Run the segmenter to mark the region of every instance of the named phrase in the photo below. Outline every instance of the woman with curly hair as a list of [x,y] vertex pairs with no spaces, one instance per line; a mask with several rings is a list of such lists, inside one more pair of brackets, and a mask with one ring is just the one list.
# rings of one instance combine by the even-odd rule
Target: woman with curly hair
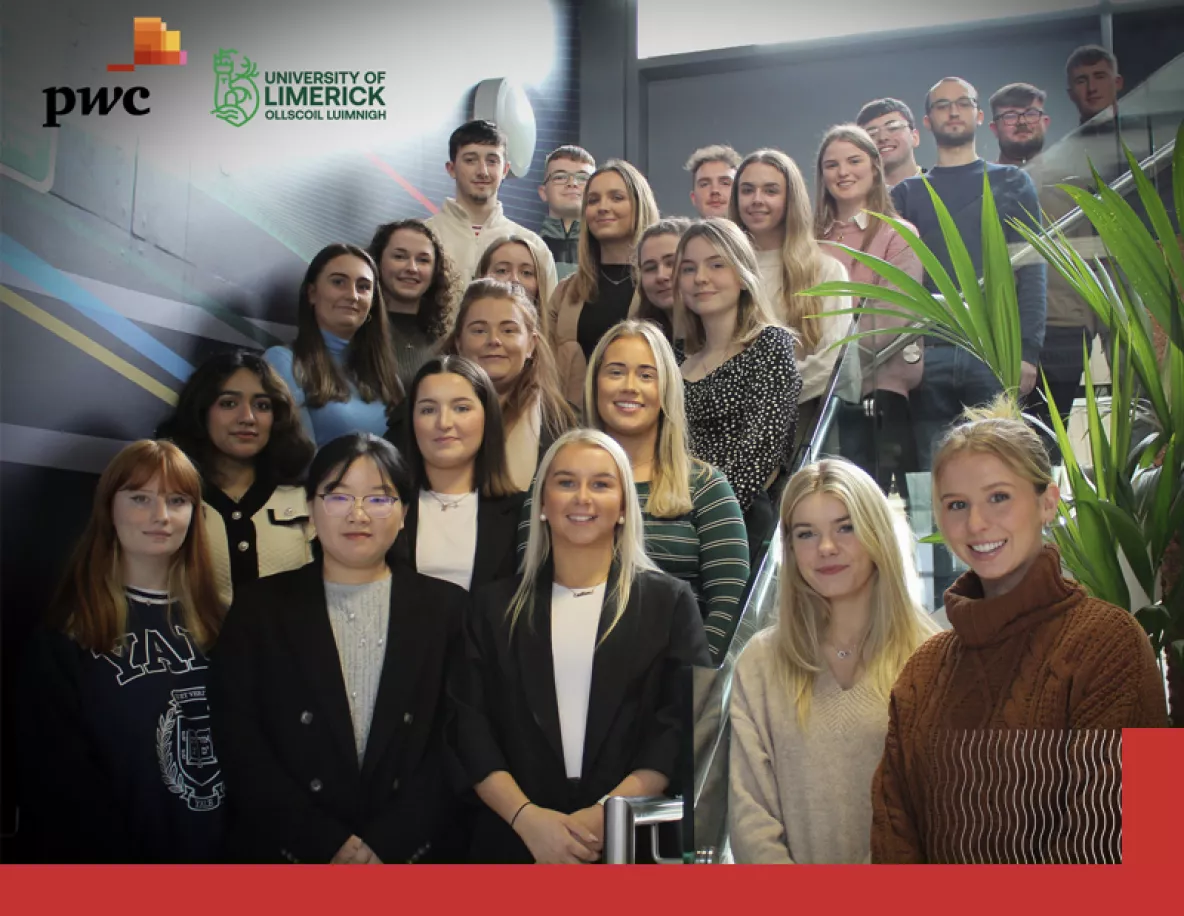
[[177,444],[202,474],[202,513],[205,518],[208,544],[220,598],[229,607],[236,585],[304,565],[312,559],[309,543],[312,536],[308,507],[299,483],[316,449],[304,432],[289,391],[275,371],[257,353],[239,350],[211,356],[190,376],[179,397],[176,412],[161,425],[158,435]]
[[460,291],[458,274],[434,230],[419,219],[406,219],[380,225],[367,248],[379,269],[379,279],[386,308],[391,340],[395,349],[399,379],[405,390],[451,327]]

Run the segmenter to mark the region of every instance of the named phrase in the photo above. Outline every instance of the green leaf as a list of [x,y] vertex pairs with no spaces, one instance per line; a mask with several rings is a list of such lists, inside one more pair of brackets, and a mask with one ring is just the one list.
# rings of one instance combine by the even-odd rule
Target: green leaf
[[1158,242],[1158,247],[1177,289],[1184,288],[1184,255],[1176,239],[1176,233],[1158,192],[1142,170],[1134,156],[1124,142],[1123,149],[1138,192],[1139,198],[1155,232]]
[[1106,518],[1117,539],[1134,575],[1140,586],[1147,595],[1155,595],[1155,575],[1148,552],[1147,540],[1137,521],[1127,512],[1113,504],[1098,500],[1095,506]]
[[945,544],[944,539],[939,530],[918,539],[918,543],[923,544]]
[[1007,240],[997,209],[987,173],[984,170],[984,187],[981,218],[983,279],[984,297],[977,302],[994,348],[994,355],[998,363],[1001,381],[1006,389],[1018,393],[1021,371],[1022,348],[1018,301],[1016,292],[1015,271],[1011,264]]

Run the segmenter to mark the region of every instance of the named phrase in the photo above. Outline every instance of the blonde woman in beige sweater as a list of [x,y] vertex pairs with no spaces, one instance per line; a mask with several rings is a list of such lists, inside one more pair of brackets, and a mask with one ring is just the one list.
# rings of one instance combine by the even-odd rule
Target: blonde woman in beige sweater
[[739,863],[861,863],[870,859],[871,782],[883,751],[888,722],[888,700],[895,679],[917,646],[936,630],[925,611],[909,596],[906,561],[894,516],[882,491],[866,472],[844,460],[825,460],[796,472],[787,485],[781,504],[783,559],[779,622],[755,636],[738,661],[732,693],[729,811],[731,847]]

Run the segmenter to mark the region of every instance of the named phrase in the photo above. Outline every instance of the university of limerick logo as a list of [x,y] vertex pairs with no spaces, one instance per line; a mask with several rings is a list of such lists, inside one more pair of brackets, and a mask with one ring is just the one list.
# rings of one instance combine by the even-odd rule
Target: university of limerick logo
[[233,49],[220,49],[213,57],[213,70],[216,78],[214,96],[215,108],[210,112],[233,126],[241,127],[253,118],[258,111],[260,103],[260,93],[254,78],[259,75],[257,65],[244,55],[238,65],[239,72],[235,72],[235,57],[239,52]]

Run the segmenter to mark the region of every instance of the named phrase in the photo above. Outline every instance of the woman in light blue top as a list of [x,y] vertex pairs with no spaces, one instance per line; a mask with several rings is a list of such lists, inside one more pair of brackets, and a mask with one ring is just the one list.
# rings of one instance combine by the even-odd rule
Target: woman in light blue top
[[318,447],[344,434],[361,431],[381,435],[387,427],[389,411],[402,401],[403,391],[397,375],[395,357],[389,342],[386,313],[376,279],[378,272],[370,255],[357,246],[335,243],[321,250],[312,261],[301,285],[297,316],[297,336],[291,348],[278,346],[268,349],[263,356],[286,382],[299,407],[303,427]]

